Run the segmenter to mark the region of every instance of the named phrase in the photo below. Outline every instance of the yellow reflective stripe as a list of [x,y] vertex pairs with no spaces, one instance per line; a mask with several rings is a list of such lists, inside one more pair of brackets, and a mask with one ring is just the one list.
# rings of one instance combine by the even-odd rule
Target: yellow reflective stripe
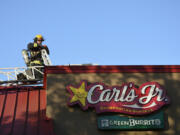
[[35,60],[30,63],[32,64],[40,64],[42,63],[38,60]]
[[37,51],[38,52],[32,51],[31,54],[33,56],[35,56],[39,54],[41,52]]
[[37,47],[37,43],[34,43],[34,47]]

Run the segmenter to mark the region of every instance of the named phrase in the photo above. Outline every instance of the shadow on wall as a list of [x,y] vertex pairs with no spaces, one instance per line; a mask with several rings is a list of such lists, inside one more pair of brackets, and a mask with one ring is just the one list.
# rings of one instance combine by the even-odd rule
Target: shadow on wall
[[[47,79],[47,96],[48,94],[47,101],[47,115],[52,117],[54,125],[54,130],[56,134],[71,135],[75,134],[82,135],[88,135],[97,134],[104,135],[109,134],[120,135],[180,135],[180,99],[179,101],[180,95],[180,73],[117,73],[96,73],[98,74],[92,73],[80,74],[52,74],[48,75]],[[101,131],[97,129],[97,123],[96,119],[98,115],[94,111],[93,109],[88,109],[87,111],[83,112],[79,106],[77,105],[73,107],[68,107],[67,103],[69,99],[69,94],[66,90],[66,86],[71,85],[77,86],[81,80],[86,80],[91,83],[98,82],[102,82],[108,85],[120,85],[124,82],[133,82],[139,86],[144,83],[150,81],[155,81],[162,85],[166,89],[167,93],[171,100],[170,106],[164,108],[166,114],[168,118],[169,127],[162,131]]]

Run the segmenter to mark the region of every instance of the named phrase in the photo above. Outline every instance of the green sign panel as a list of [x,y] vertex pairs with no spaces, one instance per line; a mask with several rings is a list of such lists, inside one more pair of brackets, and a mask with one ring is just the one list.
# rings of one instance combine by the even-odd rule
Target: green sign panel
[[115,129],[120,130],[135,130],[140,129],[140,130],[157,129],[163,129],[164,127],[164,114],[161,110],[161,112],[151,115],[149,115],[145,117],[127,117],[115,115],[111,116],[107,115],[108,116],[100,116],[97,118],[98,124],[98,128],[102,130],[111,130]]

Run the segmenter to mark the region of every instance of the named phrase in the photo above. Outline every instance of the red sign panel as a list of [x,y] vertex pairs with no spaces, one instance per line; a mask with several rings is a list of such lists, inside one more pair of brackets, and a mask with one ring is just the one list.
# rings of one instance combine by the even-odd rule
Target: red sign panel
[[67,86],[67,89],[70,94],[70,99],[68,103],[71,106],[75,104],[79,104],[84,111],[90,107],[96,108],[95,109],[97,113],[110,112],[116,112],[133,115],[142,115],[151,113],[159,109],[163,106],[167,104],[169,104],[170,101],[166,94],[166,91],[156,82],[148,82],[143,84],[138,88],[133,84],[135,83],[124,83],[123,85],[119,86],[107,86],[104,84],[99,82],[88,85],[87,86],[87,81],[81,81],[79,85],[80,86],[73,86],[71,85]]

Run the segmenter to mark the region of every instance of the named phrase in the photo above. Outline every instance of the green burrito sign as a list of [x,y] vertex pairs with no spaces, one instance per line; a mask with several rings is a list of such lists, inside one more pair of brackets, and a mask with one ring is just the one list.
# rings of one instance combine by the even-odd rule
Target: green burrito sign
[[114,129],[127,130],[139,129],[143,130],[150,129],[163,129],[164,127],[164,116],[163,112],[159,112],[159,113],[144,117],[131,117],[113,116],[102,116],[98,117],[98,128],[102,130],[110,130]]

